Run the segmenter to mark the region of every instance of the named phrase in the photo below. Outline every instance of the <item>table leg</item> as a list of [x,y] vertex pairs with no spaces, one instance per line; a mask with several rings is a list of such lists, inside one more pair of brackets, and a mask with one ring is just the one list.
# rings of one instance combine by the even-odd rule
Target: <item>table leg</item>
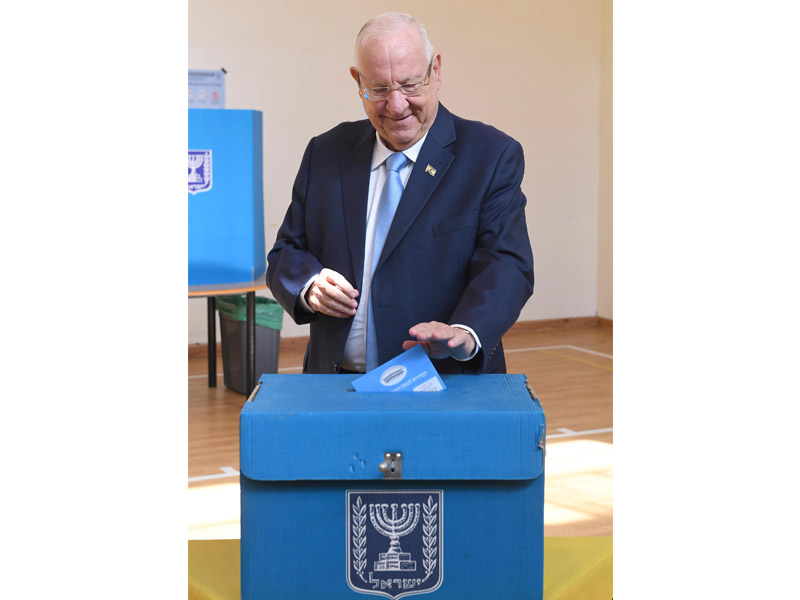
[[247,349],[246,368],[247,394],[248,398],[254,388],[255,382],[255,292],[247,292],[247,328],[246,339]]
[[208,387],[216,387],[216,338],[215,297],[210,295],[207,300],[207,319],[208,355]]

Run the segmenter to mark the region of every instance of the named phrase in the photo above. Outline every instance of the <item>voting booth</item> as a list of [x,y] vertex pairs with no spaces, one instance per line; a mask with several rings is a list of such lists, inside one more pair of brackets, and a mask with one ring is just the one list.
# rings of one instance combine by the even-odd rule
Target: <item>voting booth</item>
[[446,389],[436,392],[354,392],[351,383],[358,375],[263,375],[240,415],[241,550],[241,598],[350,599],[373,595],[391,598],[429,594],[439,599],[542,598],[545,417],[539,402],[523,375],[442,375]]
[[262,112],[252,110],[225,110],[188,109],[188,273],[189,285],[203,285],[226,284],[255,281],[266,272],[264,228],[262,161]]

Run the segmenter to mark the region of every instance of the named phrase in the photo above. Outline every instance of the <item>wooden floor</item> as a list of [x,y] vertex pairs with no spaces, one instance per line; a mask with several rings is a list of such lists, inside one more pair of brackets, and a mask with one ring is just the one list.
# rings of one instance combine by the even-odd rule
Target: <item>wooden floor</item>
[[[547,460],[545,486],[545,536],[612,536],[612,423],[613,329],[609,324],[591,319],[569,321],[517,323],[504,338],[508,372],[526,374],[544,409],[547,421]],[[217,388],[208,388],[206,355],[189,351],[188,413],[189,539],[239,538],[238,437],[238,417],[246,397],[225,387],[222,374],[222,358],[218,351]],[[299,373],[306,340],[285,337],[281,342],[279,373]]]

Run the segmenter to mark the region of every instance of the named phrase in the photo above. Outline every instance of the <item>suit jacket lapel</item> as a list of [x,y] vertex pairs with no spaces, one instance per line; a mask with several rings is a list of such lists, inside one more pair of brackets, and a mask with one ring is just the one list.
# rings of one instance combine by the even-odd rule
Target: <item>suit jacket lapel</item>
[[[400,201],[385,242],[383,250],[376,269],[380,267],[404,236],[426,204],[444,176],[455,156],[446,148],[456,140],[452,116],[440,103],[435,121],[420,152]],[[362,230],[362,254],[364,236]],[[435,174],[430,173],[435,170]]]
[[352,138],[353,150],[342,157],[342,198],[346,229],[345,236],[348,241],[354,276],[353,286],[360,290],[363,274],[367,201],[369,190],[370,167],[375,139],[375,131],[367,120],[364,130]]

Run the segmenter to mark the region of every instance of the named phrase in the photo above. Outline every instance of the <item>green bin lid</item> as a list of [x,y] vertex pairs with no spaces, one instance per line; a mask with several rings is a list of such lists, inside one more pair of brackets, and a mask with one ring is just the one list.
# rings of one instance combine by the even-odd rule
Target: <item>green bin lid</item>
[[[256,325],[267,327],[278,330],[282,329],[283,313],[283,309],[277,301],[266,297],[256,296],[255,313],[255,319]],[[215,303],[217,308],[221,314],[238,321],[246,321],[246,298],[243,296],[217,296]]]

